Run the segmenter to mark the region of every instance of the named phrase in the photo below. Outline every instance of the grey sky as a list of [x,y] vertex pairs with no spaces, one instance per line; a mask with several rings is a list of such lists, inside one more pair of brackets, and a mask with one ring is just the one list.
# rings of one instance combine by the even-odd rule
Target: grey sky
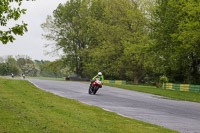
[[[44,39],[42,39],[42,35],[44,32],[40,26],[41,24],[45,22],[47,15],[52,15],[53,10],[55,10],[60,3],[66,3],[67,0],[38,0],[34,1],[28,1],[30,2],[25,1],[23,2],[22,7],[27,9],[27,11],[26,15],[23,15],[20,20],[22,20],[26,23],[28,24],[28,32],[27,32],[22,36],[16,36],[15,35],[16,39],[13,43],[9,43],[5,45],[3,45],[0,41],[0,56],[4,56],[11,55],[15,56],[16,55],[26,55],[30,56],[33,60],[37,59],[38,60],[50,60],[52,61],[59,58],[58,56],[46,55],[45,56],[45,51],[50,51],[51,48],[46,48],[45,49],[44,44],[48,42]],[[10,22],[9,25],[14,25],[14,22]]]

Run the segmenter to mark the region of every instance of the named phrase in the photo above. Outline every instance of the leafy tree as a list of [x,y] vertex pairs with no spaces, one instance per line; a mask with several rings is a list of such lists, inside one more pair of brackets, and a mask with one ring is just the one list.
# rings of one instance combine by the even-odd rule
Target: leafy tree
[[[20,8],[21,5],[23,0],[1,0],[0,3],[0,26],[5,27],[7,26],[9,20],[12,20],[17,21],[21,16],[21,15],[26,13],[26,10]],[[8,43],[9,42],[13,42],[14,39],[15,41],[14,35],[23,35],[27,30],[27,23],[26,25],[23,21],[22,24],[16,24],[15,26],[11,27],[8,29],[2,30],[1,28],[0,33],[0,41],[4,44]],[[14,7],[10,5],[14,2],[18,5],[18,7]]]
[[82,75],[82,58],[80,52],[82,49],[86,48],[87,44],[87,34],[85,34],[87,29],[87,23],[86,25],[87,16],[87,12],[81,10],[87,10],[87,1],[77,0],[70,0],[64,4],[60,4],[57,8],[53,13],[53,17],[49,16],[47,18],[46,23],[45,23],[41,25],[44,30],[48,32],[44,37],[48,40],[54,40],[58,49],[62,49],[64,53],[66,53],[64,57],[65,59],[66,65],[68,65],[71,70],[75,72],[79,75]]
[[21,68],[26,64],[33,64],[34,63],[29,56],[23,55],[19,55],[17,56],[16,57],[18,66]]
[[142,1],[118,0],[119,1],[113,0],[69,0],[65,5],[60,4],[54,12],[53,17],[48,16],[46,23],[42,24],[42,28],[50,33],[44,35],[46,39],[54,40],[58,48],[62,48],[65,54],[63,57],[64,61],[70,70],[81,76],[90,77],[100,71],[102,71],[107,78],[114,79],[122,79],[126,78],[132,80],[136,83],[144,76],[146,67],[144,66],[146,59],[145,48],[148,43],[148,32],[146,14],[146,9],[140,7],[146,3]]
[[30,57],[25,55],[18,55],[17,57],[16,55],[17,61],[17,65],[21,68],[22,72],[23,73],[28,76],[39,76],[40,70],[39,66],[33,61],[32,61]]
[[200,83],[199,80],[200,73],[199,71],[200,59],[199,61],[200,56],[199,41],[199,16],[200,10],[199,1],[189,0],[180,0],[176,1],[170,0],[157,0],[157,5],[154,16],[152,35],[155,40],[155,42],[152,49],[153,49],[154,53],[159,61],[157,66],[163,69],[163,73],[168,77],[171,82],[192,83]]
[[[95,71],[103,71],[108,78],[119,79],[128,79],[133,80],[136,85],[143,76],[144,76],[145,72],[145,66],[144,66],[146,58],[145,54],[145,48],[148,44],[148,30],[146,26],[147,22],[145,15],[139,7],[140,3],[132,1],[127,0],[123,1],[108,0],[99,2],[99,10],[101,18],[95,16],[95,15],[88,19],[89,27],[89,34],[93,35],[94,41],[93,45],[89,45],[88,51],[86,51],[90,57],[90,59],[86,58],[85,67],[86,73],[92,70]],[[100,7],[105,7],[101,9]]]
[[41,60],[41,61],[36,60],[35,63],[39,66],[40,70],[40,76],[47,77],[53,77],[53,76],[52,72],[47,69],[47,67],[50,62],[51,61],[45,61]]
[[63,70],[65,67],[62,60],[57,60],[52,62],[48,61],[44,61],[42,60],[40,61],[38,60],[33,61],[35,62],[34,64],[38,67],[35,67],[39,69],[39,74],[38,74],[39,76],[48,77],[63,77],[64,75]]
[[51,62],[47,65],[47,69],[51,71],[52,72],[53,72],[54,77],[62,77],[65,75],[61,73],[62,71],[63,68],[64,70],[65,64],[64,66],[63,60],[57,60],[53,62]]
[[6,63],[8,70],[8,71],[7,75],[12,73],[16,75],[19,75],[21,72],[21,70],[17,64],[16,60],[12,57],[10,56],[8,56],[7,60],[6,58]]
[[10,74],[8,65],[5,63],[0,63],[0,75],[5,76],[9,74]]
[[22,70],[25,75],[34,77],[39,76],[39,71],[40,71],[39,67],[37,67],[34,63],[30,64],[31,63],[26,63],[23,67],[22,65]]

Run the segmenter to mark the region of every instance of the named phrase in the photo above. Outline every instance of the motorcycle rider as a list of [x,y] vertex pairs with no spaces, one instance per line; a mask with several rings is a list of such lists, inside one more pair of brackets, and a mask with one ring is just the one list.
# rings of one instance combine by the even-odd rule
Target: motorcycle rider
[[11,77],[14,78],[14,74],[12,73],[11,72]]
[[[90,88],[95,81],[97,77],[98,78],[99,78],[102,83],[102,86],[104,82],[104,78],[101,72],[98,72],[98,74],[92,78],[92,80],[90,86]],[[99,87],[102,88],[102,87],[103,86]]]
[[25,79],[25,75],[26,74],[22,73],[22,78]]

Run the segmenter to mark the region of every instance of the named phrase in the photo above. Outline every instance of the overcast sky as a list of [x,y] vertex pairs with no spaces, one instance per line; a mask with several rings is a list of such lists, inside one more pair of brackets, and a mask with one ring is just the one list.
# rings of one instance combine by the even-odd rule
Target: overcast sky
[[[26,55],[30,56],[33,60],[37,59],[38,60],[48,60],[53,61],[59,58],[60,57],[56,56],[45,55],[46,51],[50,51],[50,48],[46,48],[45,49],[44,44],[48,42],[44,39],[42,39],[42,34],[44,34],[44,32],[40,26],[41,24],[45,22],[47,15],[52,15],[52,13],[57,7],[60,3],[66,3],[67,0],[37,0],[35,1],[24,1],[22,5],[23,8],[27,9],[27,13],[21,17],[20,21],[21,20],[28,24],[28,32],[27,32],[22,36],[16,36],[15,35],[16,39],[13,43],[9,43],[5,45],[3,45],[0,41],[0,56],[4,56],[11,55],[15,56],[16,55]],[[9,25],[15,24],[11,22],[10,21]]]

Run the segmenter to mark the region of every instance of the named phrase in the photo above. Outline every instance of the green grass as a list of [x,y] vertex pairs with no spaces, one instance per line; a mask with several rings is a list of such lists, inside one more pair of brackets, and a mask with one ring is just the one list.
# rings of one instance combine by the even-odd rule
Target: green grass
[[32,79],[36,79],[47,80],[51,80],[64,81],[64,76],[63,78],[59,78],[45,77],[31,77],[27,76],[26,78]]
[[0,79],[0,133],[132,133],[174,133],[174,131],[157,126],[132,119],[123,117],[111,112],[105,111],[100,108],[84,104],[77,101],[65,98],[43,91],[39,89],[27,81],[21,80],[4,79]]
[[110,86],[115,87],[131,90],[142,92],[149,93],[157,95],[163,96],[170,99],[181,100],[187,101],[198,102],[200,103],[200,93],[190,92],[176,91],[170,90],[166,90],[154,87],[155,86],[150,86],[134,85],[122,85],[108,84],[104,84]]
[[7,77],[3,76],[0,76],[0,78],[5,79]]
[[[61,81],[65,81],[64,76],[63,78],[59,78],[47,77],[35,77],[27,76],[24,78],[29,79],[35,79],[48,80],[52,80]],[[11,78],[11,76],[0,76],[0,78],[5,78],[3,79],[10,78]],[[15,76],[14,79],[22,79],[22,77],[20,76]]]

